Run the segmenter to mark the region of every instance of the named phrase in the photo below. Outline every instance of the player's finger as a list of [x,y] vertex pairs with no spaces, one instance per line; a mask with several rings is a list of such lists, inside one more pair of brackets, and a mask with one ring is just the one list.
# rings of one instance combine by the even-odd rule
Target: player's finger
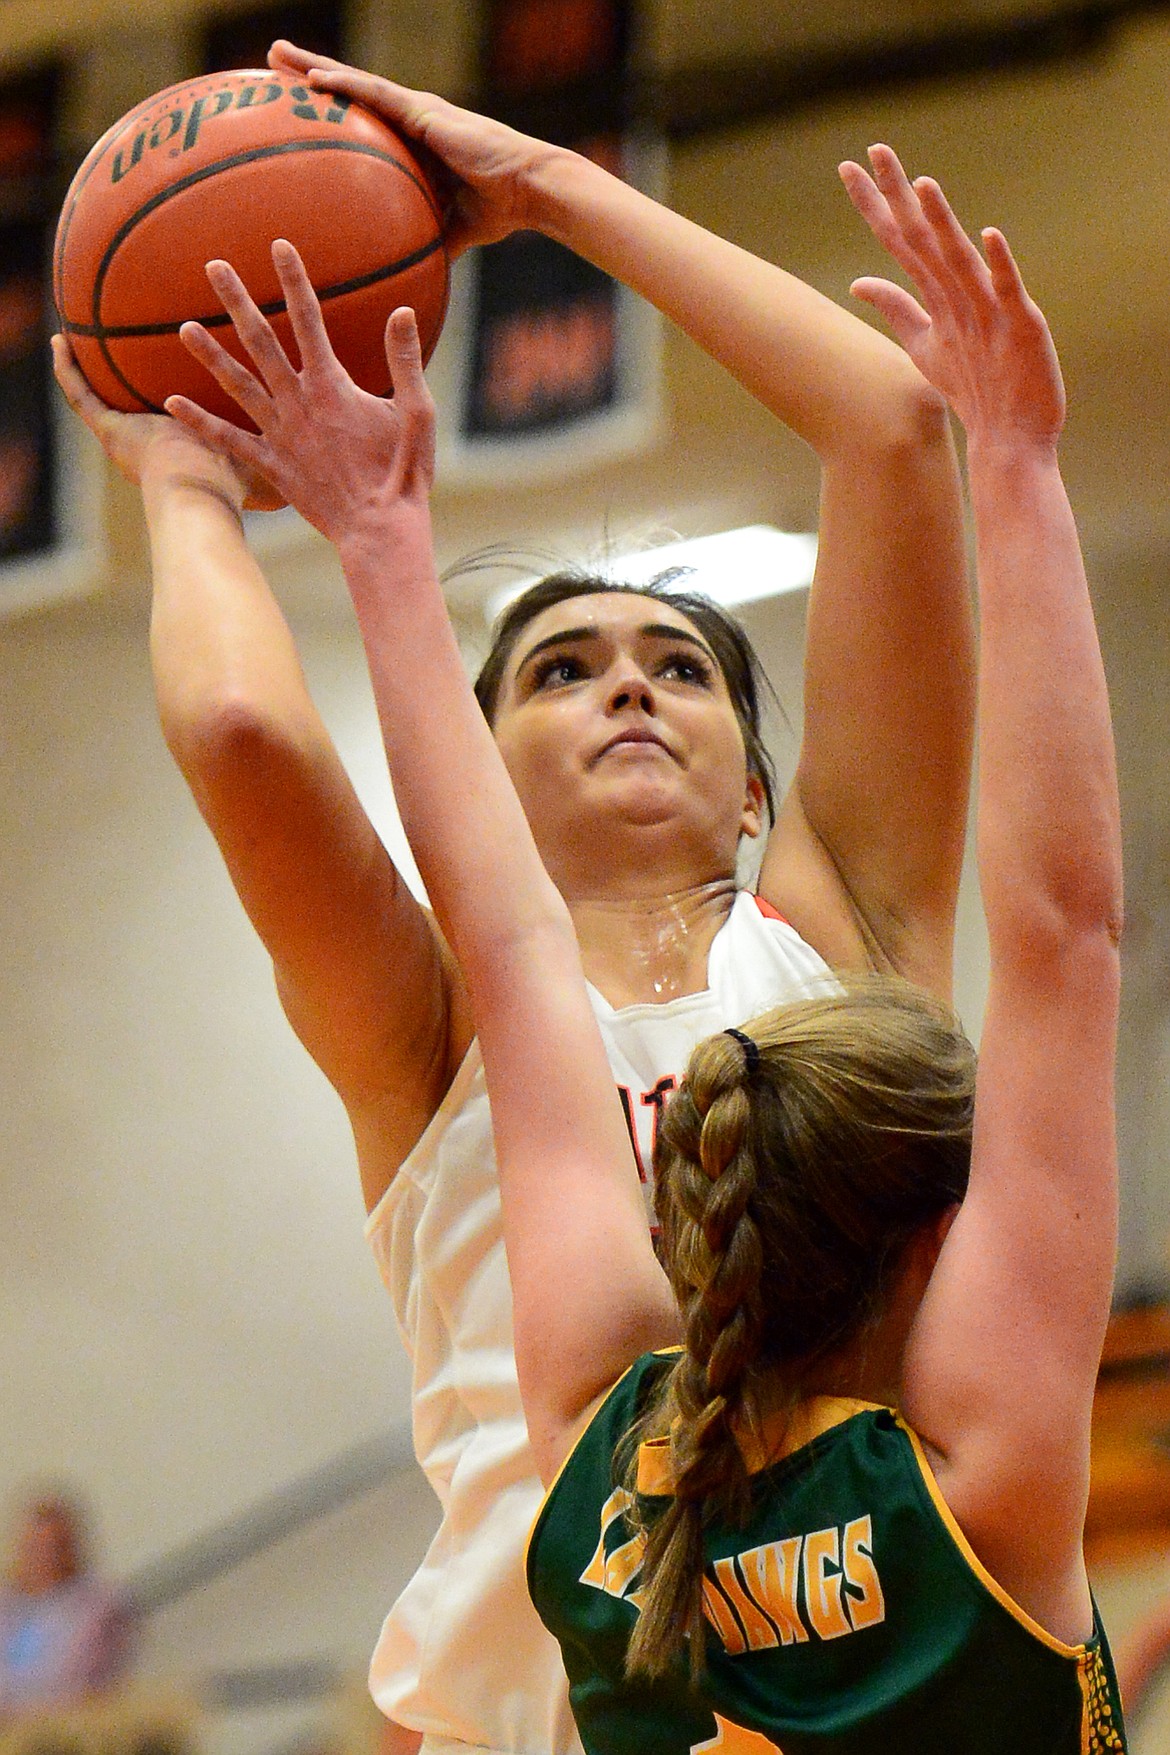
[[212,450],[226,455],[247,472],[269,477],[273,462],[271,448],[255,435],[248,433],[233,423],[211,413],[184,396],[173,395],[165,399],[164,406],[167,412]]
[[982,236],[993,285],[1001,307],[1010,316],[1014,336],[1047,356],[1055,394],[1063,410],[1064,391],[1061,372],[1050,330],[1044,314],[1029,293],[1007,241],[997,227],[984,228]]
[[1004,302],[1031,311],[1033,303],[1007,240],[998,228],[988,227],[982,233],[988,270],[997,296]]
[[268,52],[268,63],[274,70],[304,73],[313,68],[345,71],[345,64],[330,57],[301,49],[287,39],[275,39]]
[[855,161],[845,160],[838,165],[838,173],[854,207],[876,233],[883,227],[888,227],[893,223],[887,202],[868,171]]
[[336,357],[326,330],[319,301],[298,252],[288,240],[276,239],[272,246],[272,257],[285,299],[286,308],[303,369],[320,371],[336,364]]
[[874,179],[885,198],[908,257],[903,263],[920,283],[937,280],[944,263],[933,228],[924,214],[921,202],[894,149],[879,140],[870,149],[870,164],[874,170]]
[[72,352],[64,335],[56,333],[51,339],[51,351],[55,378],[70,407],[90,425],[107,409],[84,378],[73,357]]
[[909,292],[892,282],[876,277],[862,277],[852,283],[850,290],[852,295],[874,308],[885,320],[901,344],[912,357],[917,346],[931,330],[931,319]]
[[412,308],[403,306],[395,309],[387,321],[385,339],[387,361],[390,368],[396,399],[404,392],[415,394],[426,391],[416,317]]
[[914,188],[950,275],[952,292],[960,292],[974,300],[978,316],[989,314],[992,283],[987,264],[956,218],[939,184],[932,177],[922,177],[915,180]]
[[929,227],[925,224],[916,192],[896,152],[885,143],[878,142],[870,146],[868,153],[873,178],[906,235],[928,246],[931,241]]
[[[893,150],[878,143],[868,150],[874,169],[873,175],[855,161],[846,161],[839,166],[839,174],[853,205],[883,247],[916,282],[924,296],[938,298],[940,294],[937,278],[923,259],[922,250],[909,233],[915,226],[925,232],[916,200]],[[909,189],[909,203],[904,195]],[[877,181],[879,173],[884,187]]]
[[896,233],[896,244],[908,262],[914,265],[916,273],[937,270],[937,250],[930,228],[923,215],[919,198],[896,155],[889,148],[876,145],[869,149],[874,179],[887,204]]
[[340,93],[374,110],[413,138],[422,135],[426,116],[442,107],[442,101],[432,94],[418,92],[381,77],[334,63],[328,66],[321,60],[314,63],[308,74],[309,83],[315,89]]
[[406,441],[403,458],[408,468],[420,470],[427,486],[433,478],[435,414],[434,402],[425,380],[415,314],[409,307],[400,307],[392,313],[387,323],[385,337],[386,353],[391,375],[395,406],[403,423],[403,434]]
[[291,389],[295,381],[295,371],[264,314],[252,298],[236,271],[226,260],[214,259],[206,264],[207,277],[265,386],[274,393]]
[[182,344],[212,376],[220,386],[258,426],[263,426],[271,408],[271,399],[256,377],[237,361],[198,323],[190,320],[181,326],[179,333]]
[[410,419],[420,418],[433,425],[434,402],[425,379],[419,335],[414,310],[404,306],[395,310],[388,319],[385,336],[386,356],[391,375],[395,404],[401,414]]

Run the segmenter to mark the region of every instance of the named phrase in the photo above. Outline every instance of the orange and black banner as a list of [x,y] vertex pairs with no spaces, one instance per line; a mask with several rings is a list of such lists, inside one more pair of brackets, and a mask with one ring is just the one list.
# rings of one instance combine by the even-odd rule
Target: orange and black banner
[[205,73],[266,66],[269,46],[276,38],[285,38],[312,52],[343,60],[344,54],[342,10],[339,0],[277,0],[271,4],[261,4],[243,11],[208,12],[203,30],[203,48],[200,71]]
[[[477,252],[468,378],[461,426],[467,440],[548,433],[613,408],[623,394],[619,368],[621,307],[615,282],[563,246],[527,231]],[[584,152],[620,174],[631,99],[632,0],[488,0],[482,41],[480,107],[514,126]]]
[[48,338],[53,320],[47,265],[58,193],[55,160],[59,73],[50,67],[0,85],[0,561],[32,556],[50,548],[56,539],[57,515]]

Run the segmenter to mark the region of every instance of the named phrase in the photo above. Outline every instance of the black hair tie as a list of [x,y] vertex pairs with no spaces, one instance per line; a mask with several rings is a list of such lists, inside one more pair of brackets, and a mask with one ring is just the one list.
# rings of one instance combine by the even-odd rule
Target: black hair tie
[[746,1072],[749,1079],[759,1071],[761,1057],[758,1045],[749,1035],[735,1028],[727,1028],[724,1033],[733,1038],[742,1045],[744,1051],[746,1066]]

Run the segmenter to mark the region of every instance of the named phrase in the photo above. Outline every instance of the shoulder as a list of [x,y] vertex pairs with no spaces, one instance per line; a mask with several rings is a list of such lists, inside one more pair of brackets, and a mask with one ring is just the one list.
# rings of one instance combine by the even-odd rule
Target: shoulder
[[740,890],[726,925],[732,936],[745,938],[780,948],[793,955],[800,955],[820,969],[826,966],[821,953],[804,937],[787,912],[762,893],[748,890]]
[[709,960],[708,983],[723,1005],[740,1018],[753,1015],[800,994],[829,977],[832,969],[819,950],[807,941],[785,913],[766,896],[741,889],[721,931],[713,943]]
[[632,1508],[633,1497],[624,1484],[633,1458],[624,1443],[646,1410],[655,1391],[672,1369],[681,1349],[673,1348],[643,1355],[625,1373],[599,1403],[549,1487],[532,1530],[529,1547],[529,1571],[532,1578],[537,1549],[556,1542],[556,1536],[583,1527],[597,1537],[599,1507],[612,1498],[615,1517]]
[[577,1488],[591,1475],[596,1475],[599,1483],[607,1478],[611,1486],[624,1471],[630,1458],[622,1453],[622,1442],[645,1414],[656,1392],[672,1371],[681,1351],[677,1346],[642,1355],[624,1374],[599,1403],[567,1457],[545,1501],[551,1500],[561,1482],[570,1481]]

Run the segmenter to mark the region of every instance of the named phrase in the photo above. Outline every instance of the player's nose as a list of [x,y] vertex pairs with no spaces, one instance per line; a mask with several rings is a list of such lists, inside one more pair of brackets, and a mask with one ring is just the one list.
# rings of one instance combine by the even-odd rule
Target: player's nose
[[656,696],[650,679],[635,660],[622,658],[615,663],[606,679],[606,710],[612,713],[635,706],[650,715],[655,711]]

